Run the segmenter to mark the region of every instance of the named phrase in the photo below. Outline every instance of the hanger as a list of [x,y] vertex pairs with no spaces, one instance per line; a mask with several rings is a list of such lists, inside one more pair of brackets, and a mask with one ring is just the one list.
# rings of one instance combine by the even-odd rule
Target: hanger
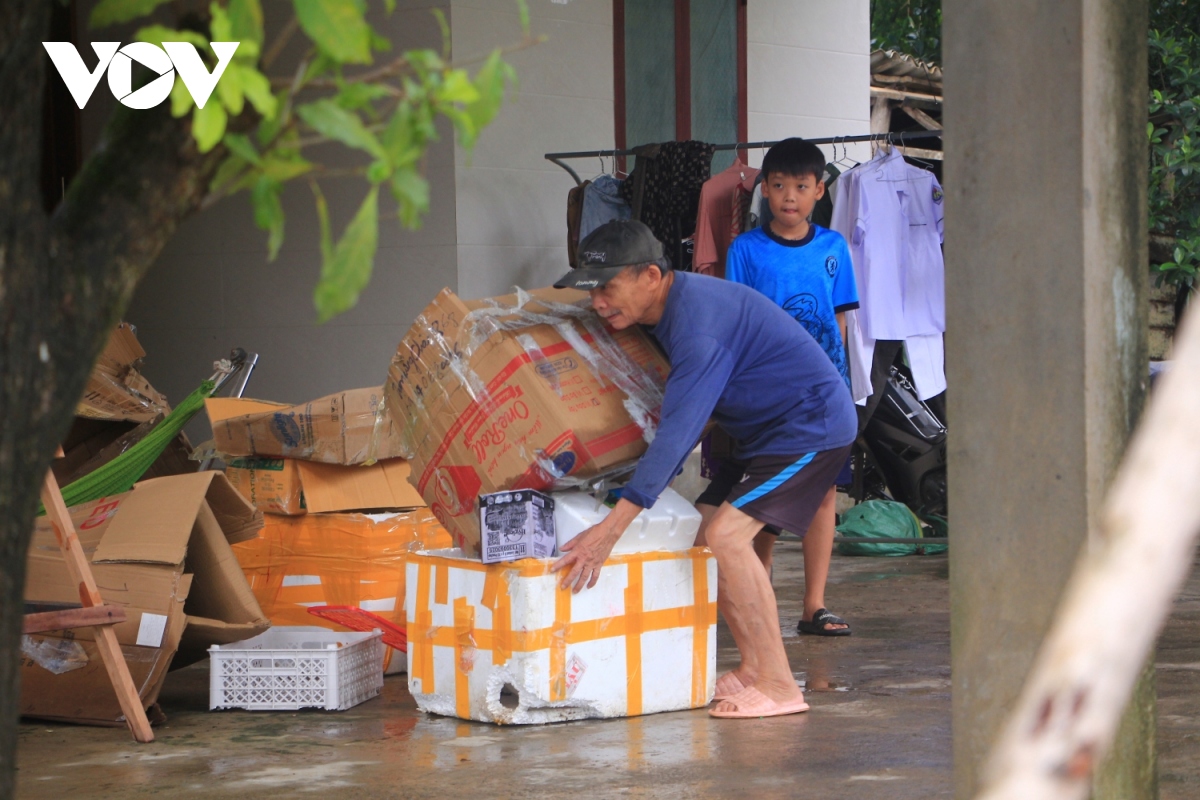
[[[850,159],[848,155],[848,147],[844,137],[837,137],[833,143],[834,159],[833,164],[836,166],[849,166],[850,169],[860,166],[860,162]],[[837,154],[838,139],[842,147],[842,154],[840,159]]]

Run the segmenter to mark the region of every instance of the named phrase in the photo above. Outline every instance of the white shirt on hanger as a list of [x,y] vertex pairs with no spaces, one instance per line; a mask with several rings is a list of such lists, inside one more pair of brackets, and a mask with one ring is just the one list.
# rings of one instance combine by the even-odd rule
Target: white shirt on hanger
[[870,162],[840,175],[831,228],[843,234],[849,244],[862,307],[848,318],[852,392],[856,403],[871,395],[870,369],[875,339],[903,340],[919,397],[925,399],[946,390],[942,334],[945,329],[944,270],[941,246],[944,231],[942,190],[933,173],[907,164],[897,149],[887,154],[879,152]]

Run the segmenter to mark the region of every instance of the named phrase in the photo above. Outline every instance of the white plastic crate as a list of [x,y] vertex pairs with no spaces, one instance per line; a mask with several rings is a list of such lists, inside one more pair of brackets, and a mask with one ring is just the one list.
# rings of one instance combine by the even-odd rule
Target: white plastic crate
[[235,708],[254,710],[294,710],[307,707],[323,708],[327,710],[345,710],[378,695],[382,687],[384,648],[381,631],[366,633],[336,632],[317,627],[275,626],[257,637],[227,645],[210,647],[210,709]]

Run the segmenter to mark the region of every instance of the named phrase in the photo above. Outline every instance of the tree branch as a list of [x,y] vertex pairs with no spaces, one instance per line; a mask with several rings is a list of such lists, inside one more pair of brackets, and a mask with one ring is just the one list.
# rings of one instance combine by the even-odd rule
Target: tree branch
[[298,19],[294,14],[270,46],[264,53],[261,60],[261,67],[264,72],[278,57],[299,28]]

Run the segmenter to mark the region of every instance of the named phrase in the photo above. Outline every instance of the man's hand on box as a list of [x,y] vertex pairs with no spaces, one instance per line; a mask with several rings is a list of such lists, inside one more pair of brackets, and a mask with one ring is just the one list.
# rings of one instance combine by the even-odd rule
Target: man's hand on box
[[642,509],[634,503],[621,499],[607,517],[562,546],[563,556],[551,566],[552,572],[565,572],[559,587],[577,593],[584,588],[593,588],[596,584],[602,567],[616,543],[630,523]]

